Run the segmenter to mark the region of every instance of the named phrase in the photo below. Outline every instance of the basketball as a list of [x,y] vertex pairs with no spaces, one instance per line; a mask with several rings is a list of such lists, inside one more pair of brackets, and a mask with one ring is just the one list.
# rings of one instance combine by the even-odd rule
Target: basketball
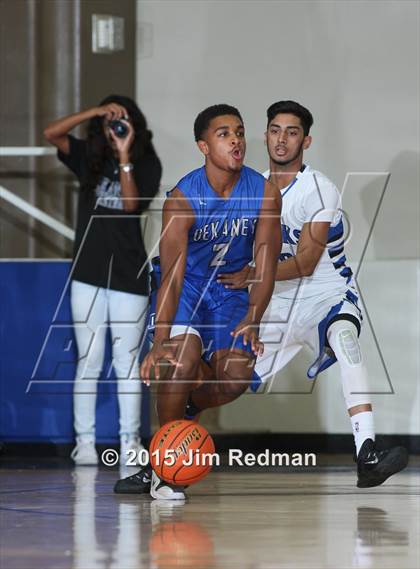
[[150,461],[153,469],[161,479],[171,484],[180,485],[191,485],[203,479],[210,471],[212,467],[211,457],[215,451],[214,442],[207,430],[196,422],[188,420],[177,420],[163,425],[152,438],[149,449]]
[[211,566],[214,561],[214,544],[207,530],[201,525],[195,522],[176,521],[172,522],[160,523],[154,532],[149,542],[149,550],[156,567],[169,569],[179,567],[184,569],[191,568],[197,568],[197,559],[201,561],[201,566]]

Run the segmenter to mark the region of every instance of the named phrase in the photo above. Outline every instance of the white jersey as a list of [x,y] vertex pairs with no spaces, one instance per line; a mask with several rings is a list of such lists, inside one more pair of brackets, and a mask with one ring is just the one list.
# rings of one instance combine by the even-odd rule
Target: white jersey
[[[340,210],[341,204],[340,195],[335,185],[323,174],[307,165],[297,174],[295,179],[285,188],[281,190],[282,198],[282,209],[281,220],[283,244],[280,259],[284,260],[296,255],[297,246],[303,225],[310,222],[331,222],[328,236],[327,245],[312,276],[276,282],[274,294],[290,299],[316,297],[336,293],[344,292],[353,285],[351,268],[347,265],[344,250],[344,229],[342,215]],[[267,171],[263,175],[268,179],[271,172]]]

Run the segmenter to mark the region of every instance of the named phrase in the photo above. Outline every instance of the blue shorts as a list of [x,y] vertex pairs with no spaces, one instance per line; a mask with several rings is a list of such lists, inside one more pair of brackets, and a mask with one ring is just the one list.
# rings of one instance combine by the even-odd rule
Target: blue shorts
[[[188,333],[197,335],[201,338],[203,351],[202,355],[205,361],[209,362],[212,355],[218,350],[235,348],[253,354],[250,344],[243,345],[243,336],[231,337],[231,333],[248,312],[249,302],[249,294],[247,289],[232,290],[217,282],[195,277],[185,276],[176,314],[172,324],[171,337]],[[157,290],[160,285],[160,267],[157,261],[153,260],[152,264],[153,268],[151,275],[151,293],[148,323],[148,331],[152,341],[155,328],[155,321],[157,297]]]

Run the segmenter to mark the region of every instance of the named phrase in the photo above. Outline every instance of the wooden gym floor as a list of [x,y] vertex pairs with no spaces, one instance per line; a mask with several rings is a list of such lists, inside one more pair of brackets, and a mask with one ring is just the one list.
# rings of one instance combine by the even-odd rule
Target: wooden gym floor
[[152,501],[149,496],[122,496],[113,494],[112,487],[119,474],[118,470],[92,467],[70,468],[66,466],[25,468],[8,465],[0,471],[1,489],[1,547],[0,568],[5,569],[100,569],[179,568],[210,569],[345,568],[416,569],[420,568],[420,478],[418,462],[377,488],[362,490],[356,489],[354,467],[348,459],[346,465],[294,471],[289,469],[218,469],[197,485],[188,489],[188,501],[184,504]]

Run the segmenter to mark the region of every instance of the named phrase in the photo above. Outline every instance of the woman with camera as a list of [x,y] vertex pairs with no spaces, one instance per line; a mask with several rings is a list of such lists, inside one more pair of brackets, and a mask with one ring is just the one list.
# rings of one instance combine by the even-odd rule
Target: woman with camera
[[[139,215],[145,211],[158,191],[162,172],[160,161],[151,142],[152,135],[147,126],[146,119],[134,101],[127,97],[114,95],[104,99],[99,106],[60,119],[48,125],[44,131],[45,138],[58,149],[58,157],[78,178],[80,185],[74,256],[71,273],[71,306],[78,353],[78,362],[74,387],[74,425],[76,436],[76,446],[71,455],[77,465],[97,464],[98,456],[95,447],[95,417],[97,381],[103,367],[106,333],[109,324],[112,340],[112,363],[117,377],[120,426],[121,458],[126,459],[130,450],[138,452],[142,447],[139,435],[141,399],[141,384],[138,373],[138,356],[148,302],[147,258],[141,233]],[[87,139],[80,139],[69,134],[71,130],[88,120]]]

